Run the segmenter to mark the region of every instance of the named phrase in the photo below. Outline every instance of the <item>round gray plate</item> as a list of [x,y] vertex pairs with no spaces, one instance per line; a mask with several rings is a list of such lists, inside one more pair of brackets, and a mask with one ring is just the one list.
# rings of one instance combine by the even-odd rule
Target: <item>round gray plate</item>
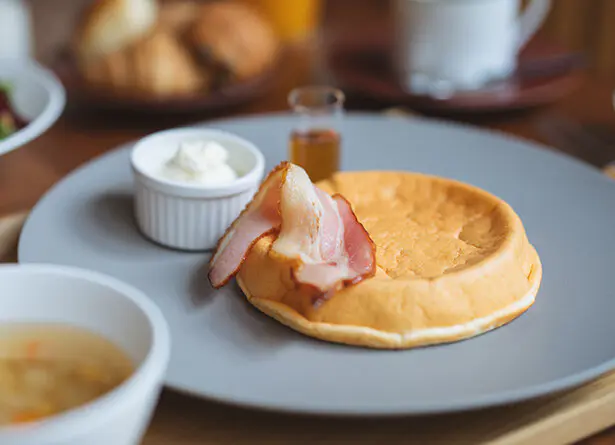
[[[289,330],[248,305],[234,284],[214,293],[205,278],[209,254],[182,253],[163,248],[144,240],[133,224],[128,145],[92,161],[66,177],[43,198],[31,214],[20,238],[19,255],[20,262],[43,262],[79,266],[110,274],[143,289],[163,310],[171,327],[173,350],[166,382],[170,387],[201,396],[248,406],[304,413],[362,415],[420,414],[477,408],[526,399],[577,385],[615,367],[615,284],[615,183],[585,165],[511,138],[444,123],[365,115],[350,115],[345,122],[343,166],[346,170],[385,169],[411,170],[452,177],[482,187],[508,201],[522,217],[530,239],[540,253],[544,266],[544,280],[535,305],[524,315],[504,327],[475,338],[452,344],[398,352],[369,350],[316,341]],[[293,121],[285,115],[215,122],[211,125],[251,139],[263,150],[270,169],[286,156],[286,139]]]

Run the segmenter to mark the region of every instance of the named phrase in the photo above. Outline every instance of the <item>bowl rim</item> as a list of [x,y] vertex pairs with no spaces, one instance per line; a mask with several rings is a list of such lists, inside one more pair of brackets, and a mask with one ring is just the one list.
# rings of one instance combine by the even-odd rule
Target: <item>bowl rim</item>
[[[137,141],[132,148],[130,155],[131,168],[137,180],[149,187],[169,195],[186,198],[221,198],[239,194],[258,185],[261,181],[264,174],[265,161],[262,153],[254,143],[234,133],[213,128],[207,128],[196,126],[191,126],[165,130],[153,133]],[[219,142],[230,141],[242,146],[254,159],[254,165],[252,169],[242,176],[227,185],[215,186],[202,185],[172,180],[150,174],[143,169],[137,158],[140,152],[146,148],[152,141],[164,136],[173,136],[179,140],[183,137],[192,137],[196,136],[212,139]]]
[[29,122],[27,126],[4,139],[0,141],[0,156],[21,147],[42,135],[46,131],[59,119],[66,105],[66,92],[62,84],[55,74],[50,70],[33,60],[28,59],[26,60],[18,60],[2,65],[2,70],[11,71],[23,74],[29,78],[31,82],[40,84],[48,93],[48,97],[46,105],[42,112]]
[[143,390],[148,390],[159,381],[163,381],[170,358],[171,343],[169,327],[161,311],[156,304],[137,288],[105,274],[71,266],[64,266],[35,263],[23,264],[0,264],[0,276],[21,273],[64,277],[69,280],[78,279],[106,287],[132,302],[146,317],[152,337],[147,354],[128,379],[114,389],[90,402],[59,414],[47,417],[38,422],[0,427],[0,443],[14,443],[10,440],[23,440],[27,438],[39,438],[44,436],[53,440],[70,440],[70,437],[81,433],[99,424],[108,422],[108,417],[112,415],[118,402],[147,396]]

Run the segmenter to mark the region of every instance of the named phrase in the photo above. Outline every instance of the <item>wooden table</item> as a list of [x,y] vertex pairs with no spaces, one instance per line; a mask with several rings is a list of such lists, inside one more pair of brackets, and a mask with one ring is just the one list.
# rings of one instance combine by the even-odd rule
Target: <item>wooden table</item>
[[[122,113],[96,113],[69,109],[54,127],[43,136],[21,149],[0,158],[0,215],[28,209],[34,205],[44,192],[69,172],[86,161],[119,145],[158,130],[188,123],[235,115],[253,114],[286,109],[286,95],[292,87],[311,82],[311,51],[304,47],[296,47],[290,54],[291,60],[282,67],[276,87],[266,98],[237,109],[215,114],[195,114],[180,116],[141,116]],[[159,410],[145,444],[162,445],[159,433],[173,423],[179,437],[199,437],[199,431],[204,439],[184,442],[211,444],[254,444],[256,439],[242,435],[242,425],[249,425],[251,431],[259,431],[258,444],[288,444],[288,433],[295,431],[302,436],[301,443],[359,443],[360,439],[352,431],[352,427],[346,421],[323,421],[321,430],[311,430],[311,423],[293,417],[279,417],[279,429],[264,431],[271,422],[270,416],[191,399],[168,391],[163,396]],[[612,109],[611,96],[614,86],[589,79],[579,90],[556,104],[536,110],[505,115],[464,118],[465,121],[483,127],[499,130],[542,143],[547,142],[535,127],[539,118],[557,113],[563,114],[580,122],[597,124],[615,128],[615,114]],[[365,443],[407,443],[391,441],[388,436],[400,427],[386,421],[374,421],[371,433],[364,436]],[[583,442],[587,444],[615,444],[615,429]],[[234,420],[238,423],[236,427],[230,427]],[[260,424],[265,417],[270,421]]]

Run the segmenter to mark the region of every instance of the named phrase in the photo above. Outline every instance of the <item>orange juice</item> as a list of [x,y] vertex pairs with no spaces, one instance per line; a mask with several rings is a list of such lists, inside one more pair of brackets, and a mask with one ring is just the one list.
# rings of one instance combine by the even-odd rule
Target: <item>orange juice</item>
[[241,0],[247,3],[255,6],[259,8],[264,16],[269,20],[281,39],[286,42],[305,39],[314,31],[318,24],[321,12],[322,0]]

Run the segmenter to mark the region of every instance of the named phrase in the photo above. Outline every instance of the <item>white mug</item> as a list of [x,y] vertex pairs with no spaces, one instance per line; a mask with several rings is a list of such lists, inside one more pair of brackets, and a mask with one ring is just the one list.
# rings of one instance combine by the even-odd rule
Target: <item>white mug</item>
[[404,87],[411,93],[445,97],[451,96],[456,90],[470,90],[480,88],[492,80],[504,78],[515,72],[518,52],[542,25],[550,9],[551,0],[533,0],[520,17],[521,0],[396,0],[396,44],[397,70]]

